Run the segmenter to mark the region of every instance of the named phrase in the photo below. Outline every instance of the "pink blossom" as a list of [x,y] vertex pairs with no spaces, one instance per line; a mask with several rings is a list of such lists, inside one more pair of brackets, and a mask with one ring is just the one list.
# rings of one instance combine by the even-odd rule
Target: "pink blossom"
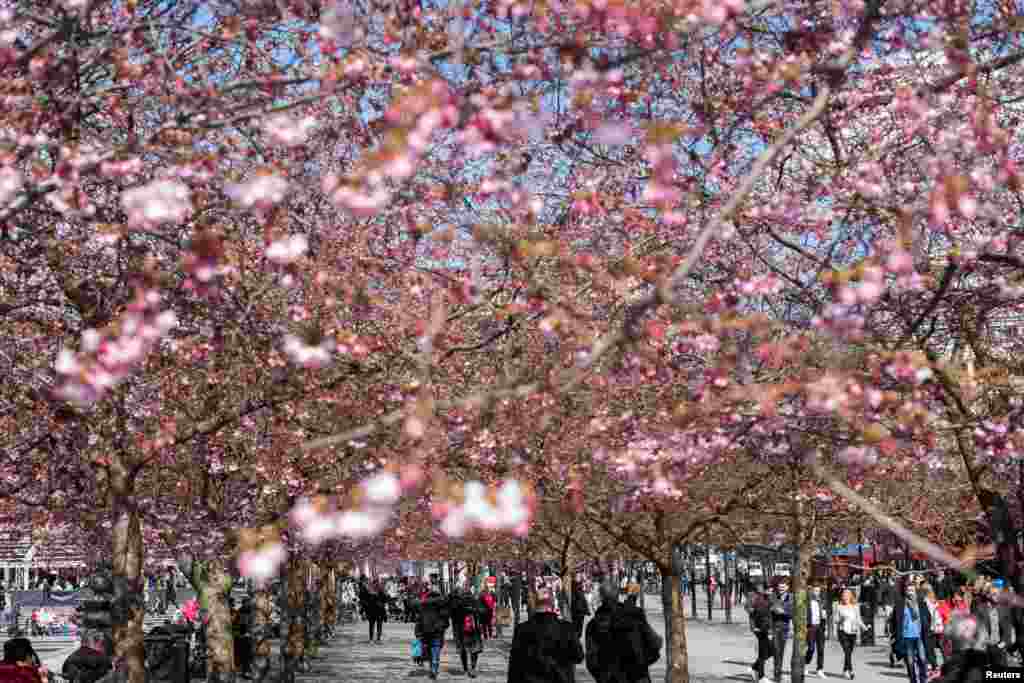
[[257,206],[261,208],[267,208],[282,201],[286,195],[289,185],[286,179],[274,174],[256,174],[244,183],[226,185],[225,191],[228,196],[245,208],[251,208]]
[[287,554],[282,544],[273,542],[255,551],[248,551],[240,553],[238,560],[238,567],[241,575],[259,582],[263,582],[277,576],[280,567],[287,558]]
[[7,205],[22,188],[23,182],[20,172],[13,168],[8,166],[0,167],[0,207]]
[[302,119],[296,119],[286,114],[278,114],[267,119],[264,123],[264,130],[274,142],[287,147],[294,147],[304,144],[308,139],[316,124],[316,120],[309,116]]
[[284,340],[283,351],[294,363],[308,369],[317,369],[322,368],[331,363],[333,350],[333,343],[326,339],[318,345],[308,345],[295,335],[287,335]]
[[390,472],[382,472],[363,482],[363,488],[365,492],[367,501],[372,504],[388,506],[393,505],[399,500],[402,488],[398,477]]
[[633,138],[634,132],[632,128],[629,124],[620,122],[606,122],[594,131],[594,139],[601,144],[613,146],[621,146],[626,144]]
[[129,223],[138,224],[158,224],[167,222],[176,223],[184,221],[192,211],[192,207],[189,187],[180,182],[171,180],[158,180],[143,186],[125,191],[122,195],[122,205],[128,216]]
[[350,510],[341,512],[336,519],[336,525],[337,531],[340,535],[355,538],[366,538],[380,534],[386,526],[390,515],[390,511],[374,509]]
[[286,238],[272,242],[266,249],[265,254],[268,260],[281,265],[285,265],[293,263],[303,256],[308,251],[308,242],[306,237],[302,235],[292,235]]

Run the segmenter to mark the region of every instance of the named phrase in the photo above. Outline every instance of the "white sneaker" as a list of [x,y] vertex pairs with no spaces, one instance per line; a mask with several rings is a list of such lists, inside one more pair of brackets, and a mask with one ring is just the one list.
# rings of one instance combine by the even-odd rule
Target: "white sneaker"
[[766,677],[762,677],[759,682],[760,683],[773,683],[770,679]]
[[823,679],[827,679],[827,675],[824,671],[824,670],[819,669],[816,673],[819,677]]
[[751,677],[752,683],[759,683],[759,679],[758,675],[756,671],[753,667],[749,667],[749,672]]

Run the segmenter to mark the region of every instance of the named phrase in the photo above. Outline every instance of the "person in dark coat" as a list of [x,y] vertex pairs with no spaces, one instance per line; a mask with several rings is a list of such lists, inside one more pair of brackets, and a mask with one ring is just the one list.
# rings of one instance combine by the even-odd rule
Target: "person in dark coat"
[[642,608],[619,604],[617,587],[612,581],[606,581],[600,588],[602,604],[595,612],[586,629],[586,655],[587,669],[598,683],[650,683],[649,666],[660,658],[662,640],[647,621]]
[[450,610],[453,630],[453,635],[460,657],[464,672],[471,678],[475,678],[478,658],[483,649],[481,604],[467,589],[457,590],[452,594]]
[[62,676],[74,683],[94,683],[111,671],[113,666],[112,658],[108,656],[105,636],[100,632],[86,630],[81,633],[81,646],[70,655],[65,661],[62,668]]
[[168,567],[167,578],[167,582],[165,596],[165,608],[169,608],[173,604],[176,608],[179,607],[176,595],[175,577],[172,569]]
[[754,683],[766,681],[765,672],[765,662],[773,657],[774,651],[772,640],[772,623],[771,604],[767,593],[758,588],[752,596],[750,603],[750,625],[757,642],[756,659],[751,668],[752,676]]
[[507,683],[575,683],[575,666],[583,661],[584,655],[577,630],[569,622],[560,620],[554,612],[554,596],[546,589],[537,593],[536,608],[532,617],[515,628],[509,661]]
[[381,643],[383,623],[385,619],[388,599],[381,584],[376,580],[367,594],[366,603],[366,610],[369,628],[369,642],[374,642],[374,633],[376,629],[376,642]]
[[583,633],[583,627],[586,617],[590,614],[590,610],[587,598],[580,581],[577,580],[573,582],[571,606],[572,622],[575,628],[577,638],[581,638]]
[[422,644],[424,655],[429,657],[431,667],[430,674],[430,679],[436,679],[438,674],[440,662],[440,654],[443,647],[445,635],[450,617],[450,608],[449,601],[442,597],[435,588],[420,606],[415,631],[416,638],[420,640]]
[[509,593],[511,601],[511,607],[513,611],[514,621],[513,623],[515,627],[520,623],[520,615],[523,599],[523,580],[521,575],[517,573],[511,577],[509,589]]

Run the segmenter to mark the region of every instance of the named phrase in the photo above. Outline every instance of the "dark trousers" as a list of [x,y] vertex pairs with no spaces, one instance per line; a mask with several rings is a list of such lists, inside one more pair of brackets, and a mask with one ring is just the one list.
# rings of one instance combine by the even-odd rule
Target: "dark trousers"
[[461,662],[464,672],[476,671],[479,654],[478,652],[469,652],[463,641],[457,639],[456,642],[459,652]]
[[905,665],[910,683],[926,683],[928,674],[927,667],[927,662],[924,655],[924,650],[922,642],[920,638],[903,638],[906,654],[905,660]]
[[253,643],[251,637],[247,636],[240,636],[235,641],[235,651],[236,669],[243,674],[247,674],[250,672],[253,658]]
[[752,667],[756,673],[758,680],[765,678],[765,662],[771,653],[772,643],[769,634],[765,633],[756,633],[757,643],[757,648],[756,659]]
[[773,660],[774,678],[776,681],[780,681],[782,676],[782,668],[788,639],[789,627],[790,625],[788,621],[778,621],[773,624],[773,643],[775,651]]
[[369,640],[374,640],[374,632],[376,627],[376,640],[380,641],[382,632],[383,620],[383,616],[374,614],[368,616],[369,634]]
[[937,666],[936,650],[937,640],[936,634],[928,632],[922,634],[922,643],[924,648],[926,660],[930,668],[936,668]]
[[824,668],[825,632],[827,627],[824,623],[816,626],[810,625],[807,628],[807,648],[805,658],[805,664],[810,665],[816,651],[817,655],[817,670],[821,672]]
[[844,664],[843,672],[853,672],[852,659],[852,655],[856,642],[857,635],[839,632],[837,636],[844,653]]
[[577,639],[581,639],[583,632],[583,628],[585,619],[585,615],[579,614],[573,616],[573,622],[576,634]]

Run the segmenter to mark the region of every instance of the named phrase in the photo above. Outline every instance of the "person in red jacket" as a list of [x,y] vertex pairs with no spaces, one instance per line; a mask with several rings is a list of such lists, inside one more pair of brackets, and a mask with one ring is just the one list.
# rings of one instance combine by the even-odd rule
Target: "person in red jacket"
[[3,662],[0,666],[0,683],[47,683],[48,678],[46,670],[42,665],[29,640],[22,637],[7,641],[4,645],[4,655]]

